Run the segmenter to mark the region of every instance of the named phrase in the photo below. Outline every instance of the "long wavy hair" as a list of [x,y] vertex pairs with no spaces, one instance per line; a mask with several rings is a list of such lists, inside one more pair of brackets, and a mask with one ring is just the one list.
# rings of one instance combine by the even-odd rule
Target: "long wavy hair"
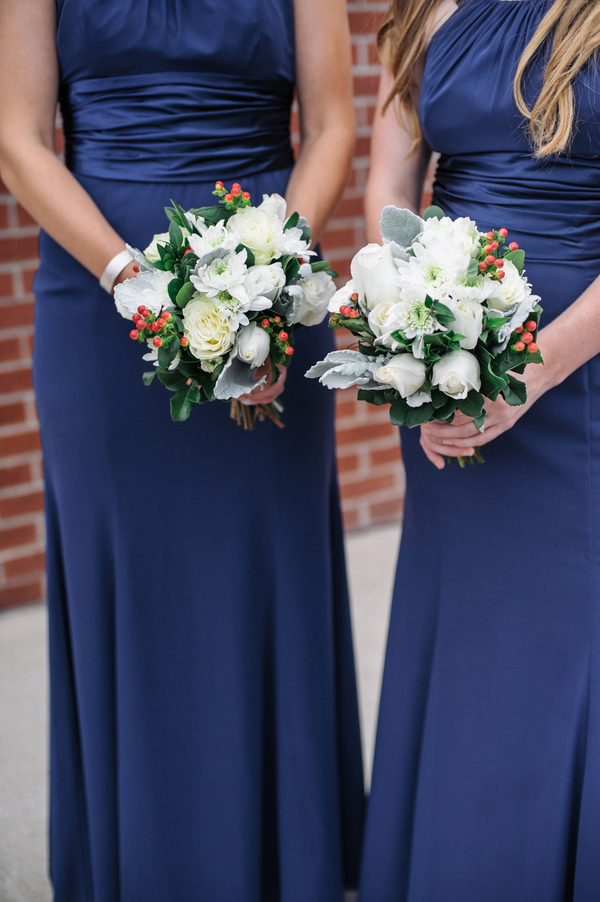
[[[568,150],[575,124],[575,109],[573,83],[581,69],[600,49],[600,0],[554,0],[522,54],[515,75],[513,87],[517,107],[529,123],[529,131],[536,158],[557,155]],[[396,99],[411,125],[416,146],[422,134],[417,113],[418,75],[430,37],[432,25],[440,0],[391,0],[389,11],[377,35],[377,44],[381,59],[392,75],[393,85],[382,112]],[[551,45],[541,90],[533,106],[529,107],[523,95],[523,79],[529,67],[544,48],[550,39]],[[505,0],[505,2],[521,2],[521,0]]]

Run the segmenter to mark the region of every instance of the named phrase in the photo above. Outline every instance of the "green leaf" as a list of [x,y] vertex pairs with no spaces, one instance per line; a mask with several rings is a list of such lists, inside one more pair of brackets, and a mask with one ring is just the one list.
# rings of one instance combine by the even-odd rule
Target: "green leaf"
[[440,409],[444,407],[448,400],[448,396],[436,388],[432,388],[431,393],[431,400],[433,405],[435,409]]
[[181,308],[185,307],[192,297],[196,289],[192,282],[186,282],[178,292],[175,298],[175,303]]
[[443,219],[445,215],[443,211],[439,206],[435,205],[429,205],[425,210],[422,217],[425,221],[431,218]]
[[508,373],[508,383],[502,390],[502,394],[506,403],[512,406],[519,406],[525,403],[527,399],[527,391],[526,384]]
[[183,280],[178,278],[173,278],[168,284],[168,293],[170,298],[173,303],[176,303],[176,298],[179,291],[180,291],[184,284]]
[[339,278],[339,273],[335,270],[329,267],[326,271],[327,274],[333,279]]
[[447,325],[451,322],[455,321],[455,317],[452,311],[444,304],[436,300],[432,305],[433,311],[438,321],[443,325]]
[[466,276],[468,282],[471,283],[475,282],[476,279],[479,274],[479,265],[477,259],[472,259],[469,264]]
[[484,409],[480,415],[473,418],[476,428],[479,429],[483,426],[486,418],[486,410]]
[[294,211],[287,220],[284,226],[284,231],[296,227],[298,223],[299,219],[299,213]]
[[191,210],[196,216],[200,216],[210,224],[215,224],[219,221],[229,219],[233,212],[228,210],[223,206],[221,205],[212,205]]
[[165,370],[159,371],[159,381],[172,391],[178,391],[187,387],[187,379],[178,369],[173,371]]
[[451,398],[446,398],[446,401],[444,405],[436,409],[434,409],[433,418],[442,421],[446,421],[452,419],[456,409],[456,401]]
[[523,250],[519,249],[518,250],[510,251],[504,255],[504,260],[508,260],[513,263],[518,270],[521,275],[523,271],[525,258],[525,254]]
[[419,407],[413,408],[409,406],[405,414],[405,425],[409,428],[413,428],[429,421],[434,413],[434,405],[431,403],[425,403]]
[[183,242],[183,235],[182,231],[180,227],[173,218],[170,223],[169,230],[169,239],[171,243],[174,247],[178,249],[182,246]]
[[[189,387],[179,391],[172,397],[170,402],[171,416],[174,421],[184,421],[189,417],[195,402],[190,397]],[[199,394],[196,388],[195,395]]]
[[468,394],[466,398],[462,399],[456,399],[456,407],[467,416],[470,417],[480,416],[484,403],[484,397],[477,391],[473,389]]
[[166,370],[175,358],[180,350],[179,336],[173,336],[169,342],[164,343],[158,350],[158,357],[159,367]]
[[410,409],[405,400],[398,396],[391,406],[389,414],[392,425],[400,426],[405,424],[405,420],[407,413]]
[[387,396],[386,398],[387,393],[385,390],[377,391],[379,390],[370,391],[359,389],[357,395],[358,400],[365,401],[376,406],[381,406],[389,403]]
[[177,215],[176,210],[171,207],[164,206],[164,210],[166,215],[170,222],[176,215]]
[[294,257],[290,257],[288,263],[285,268],[286,282],[288,283],[293,281],[297,276],[299,272],[300,266],[299,261]]
[[329,266],[329,261],[317,261],[312,263],[311,264],[311,268],[313,273],[324,271],[327,271]]
[[172,218],[171,221],[178,221],[179,226],[186,228],[188,227],[188,222],[185,211],[183,209],[179,204],[171,199],[171,202],[175,210],[177,215]]
[[146,386],[150,385],[157,374],[157,370],[156,368],[151,371],[143,372],[142,377],[143,381]]

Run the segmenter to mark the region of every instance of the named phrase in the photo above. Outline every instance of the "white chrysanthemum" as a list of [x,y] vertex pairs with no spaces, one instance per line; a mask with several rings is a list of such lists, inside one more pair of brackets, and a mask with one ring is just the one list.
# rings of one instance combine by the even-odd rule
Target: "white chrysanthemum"
[[316,252],[309,250],[309,242],[303,239],[302,234],[302,230],[298,228],[289,228],[281,233],[278,243],[276,256],[293,255],[295,256],[308,257],[316,255]]
[[215,225],[206,226],[203,221],[196,224],[200,234],[192,234],[188,239],[189,246],[194,253],[200,258],[212,250],[218,247],[222,247],[229,251],[234,251],[239,244],[239,235],[234,231],[229,231],[222,220]]
[[412,301],[427,296],[440,301],[448,292],[448,286],[455,285],[466,277],[470,257],[461,254],[453,240],[433,237],[426,248],[417,242],[413,244],[414,257],[407,261],[397,260],[396,263],[399,274],[398,282],[403,297],[409,297]]
[[140,272],[136,278],[128,279],[116,286],[114,294],[116,308],[123,317],[131,320],[137,311],[139,306],[144,305],[154,314],[158,314],[161,308],[171,310],[176,309],[168,294],[168,286],[175,274],[154,269],[150,271]]
[[425,221],[424,229],[417,239],[420,244],[427,248],[434,239],[450,240],[457,245],[458,252],[472,257],[477,255],[480,246],[479,241],[481,234],[477,228],[476,223],[467,217],[461,217],[454,220],[448,217],[438,219],[433,217]]
[[425,300],[418,298],[414,300],[403,300],[396,304],[385,307],[381,304],[382,310],[370,317],[373,331],[379,331],[380,335],[374,342],[395,351],[402,346],[391,335],[398,330],[402,331],[407,339],[416,339],[411,348],[414,357],[420,359],[424,357],[423,349],[425,336],[440,331],[447,331],[446,327],[440,324],[430,308],[426,306]]
[[208,297],[220,297],[226,293],[238,302],[238,305],[246,305],[251,301],[245,288],[248,280],[248,269],[246,265],[246,251],[242,249],[239,253],[231,252],[208,263],[203,265],[198,264],[195,270],[191,273],[190,278],[197,290]]

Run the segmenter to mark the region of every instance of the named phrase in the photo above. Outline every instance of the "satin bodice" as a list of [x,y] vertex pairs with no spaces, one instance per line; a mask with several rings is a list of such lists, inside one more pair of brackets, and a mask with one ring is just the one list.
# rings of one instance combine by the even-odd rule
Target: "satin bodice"
[[59,0],[57,42],[60,71],[60,100],[65,128],[67,165],[77,174],[128,181],[172,181],[209,180],[217,172],[225,179],[288,167],[292,161],[289,137],[289,118],[294,86],[294,35],[293,0],[262,0],[253,4],[240,0],[98,0]]
[[[449,215],[470,215],[483,228],[498,227],[517,228],[529,263],[556,258],[565,263],[581,264],[591,275],[597,275],[600,246],[600,79],[595,61],[584,67],[575,83],[577,120],[570,151],[555,158],[535,160],[525,121],[518,111],[513,95],[513,80],[519,58],[553,0],[466,0],[435,34],[428,51],[422,82],[419,111],[424,136],[431,148],[441,154],[436,177],[435,200]],[[548,47],[525,76],[524,93],[530,106],[540,91]]]

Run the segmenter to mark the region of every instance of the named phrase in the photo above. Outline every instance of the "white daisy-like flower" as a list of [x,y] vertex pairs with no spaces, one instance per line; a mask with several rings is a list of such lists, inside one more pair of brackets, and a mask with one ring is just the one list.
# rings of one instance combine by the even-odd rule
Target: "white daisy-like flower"
[[247,254],[245,249],[238,253],[232,252],[223,257],[219,257],[204,265],[198,264],[195,270],[191,273],[190,278],[197,290],[208,297],[216,297],[228,294],[241,305],[249,304],[251,299],[246,289],[246,284],[248,280],[248,269],[246,265]]
[[239,235],[236,231],[229,231],[222,220],[215,225],[206,226],[203,220],[197,222],[196,226],[201,234],[192,234],[188,239],[189,246],[194,253],[200,258],[216,248],[221,247],[229,251],[235,251],[236,247],[240,244]]
[[418,298],[411,300],[402,300],[396,304],[386,307],[378,321],[373,323],[380,335],[375,339],[375,344],[382,345],[394,351],[399,349],[402,345],[393,338],[393,333],[400,329],[407,339],[415,339],[411,349],[415,358],[421,359],[424,355],[423,349],[425,336],[440,331],[447,331],[446,327],[440,324],[430,308],[426,306],[425,299]]
[[426,248],[416,241],[413,245],[414,256],[407,261],[397,260],[396,263],[399,275],[398,284],[401,290],[402,296],[414,300],[423,299],[427,296],[440,301],[447,294],[449,285],[455,285],[466,278],[470,257],[460,253],[460,249],[453,240],[433,237]]

